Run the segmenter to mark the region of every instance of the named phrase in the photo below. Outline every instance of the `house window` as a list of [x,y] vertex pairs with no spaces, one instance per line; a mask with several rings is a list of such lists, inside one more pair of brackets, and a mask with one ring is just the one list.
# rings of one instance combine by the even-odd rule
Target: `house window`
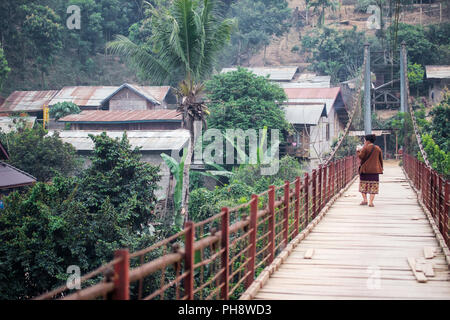
[[330,139],[330,126],[327,122],[326,127],[326,140],[329,141]]

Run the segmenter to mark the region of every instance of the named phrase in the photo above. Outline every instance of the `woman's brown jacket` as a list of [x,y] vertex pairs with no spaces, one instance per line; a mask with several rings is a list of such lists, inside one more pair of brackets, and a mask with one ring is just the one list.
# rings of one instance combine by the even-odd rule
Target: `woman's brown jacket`
[[[362,165],[359,173],[378,174],[383,174],[383,158],[381,148],[371,143],[366,143],[362,149],[358,154],[358,156],[361,160]],[[371,154],[372,148],[374,148],[373,152]],[[365,158],[370,157],[367,159]]]

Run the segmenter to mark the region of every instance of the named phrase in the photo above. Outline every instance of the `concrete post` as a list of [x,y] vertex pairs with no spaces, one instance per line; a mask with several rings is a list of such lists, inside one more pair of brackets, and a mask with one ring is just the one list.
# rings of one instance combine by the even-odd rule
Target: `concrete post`
[[401,44],[400,59],[400,90],[401,106],[400,111],[403,112],[407,112],[407,103],[406,86],[407,64],[406,48],[406,44],[404,41]]
[[371,83],[370,60],[370,47],[367,42],[364,46],[365,71],[364,82],[364,127],[366,135],[372,133],[371,118]]

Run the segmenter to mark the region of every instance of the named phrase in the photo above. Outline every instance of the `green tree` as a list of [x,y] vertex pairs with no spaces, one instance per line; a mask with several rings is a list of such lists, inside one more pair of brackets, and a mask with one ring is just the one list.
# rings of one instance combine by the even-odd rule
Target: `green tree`
[[125,133],[121,139],[115,139],[109,138],[104,131],[101,135],[91,137],[95,145],[91,166],[82,173],[81,180],[82,188],[80,191],[80,198],[90,212],[98,211],[102,206],[105,198],[109,198],[111,205],[115,207],[119,212],[126,210],[129,212],[129,220],[133,222],[132,226],[134,230],[139,230],[143,224],[149,221],[151,212],[153,211],[156,200],[155,192],[158,187],[155,182],[159,181],[159,168],[141,161],[141,156],[139,148],[132,149]]
[[[434,170],[443,175],[447,179],[450,175],[450,153],[447,153],[440,149],[433,139],[430,134],[422,134],[422,141],[425,152],[431,165]],[[422,154],[419,152],[417,153],[419,160],[423,161]]]
[[414,90],[415,87],[417,95],[419,94],[419,89],[422,85],[425,73],[425,71],[423,67],[419,64],[415,63],[408,63],[408,69],[407,74],[410,87]]
[[49,116],[54,119],[57,120],[71,114],[77,114],[81,112],[80,108],[75,104],[71,102],[58,102],[50,108],[49,112]]
[[406,44],[408,59],[409,62],[424,65],[432,64],[436,59],[436,53],[435,46],[426,36],[424,27],[417,25],[411,25],[402,23],[398,23],[398,28],[396,34],[394,31],[394,26],[391,25],[387,30],[388,38],[391,44],[399,48],[403,40]]
[[127,248],[132,252],[155,243],[157,235],[152,225],[155,216],[151,214],[156,202],[154,192],[160,179],[158,168],[139,161],[140,157],[138,149],[131,149],[126,138],[113,140],[103,134],[92,138],[95,143],[92,168],[85,171],[81,177],[71,177],[55,176],[51,184],[38,183],[24,193],[15,192],[3,198],[6,207],[0,216],[0,299],[28,299],[62,284],[68,278],[67,267],[76,264],[85,273],[111,260],[115,249]]
[[309,53],[308,60],[311,64],[313,70],[322,74],[330,75],[333,83],[347,80],[352,77],[355,77],[364,60],[363,55],[363,49],[366,39],[363,32],[358,32],[354,26],[351,30],[338,30],[325,27],[319,30],[315,30],[310,32],[302,38],[302,54]]
[[287,99],[284,90],[277,85],[272,83],[266,78],[258,76],[246,69],[239,67],[237,71],[220,74],[213,77],[213,79],[207,82],[206,86],[208,94],[208,98],[211,102],[208,107],[212,113],[208,117],[208,127],[222,130],[231,129],[263,129],[265,126],[270,129],[277,129],[285,133],[289,130],[289,125],[285,119],[284,113],[278,105]]
[[229,63],[240,65],[243,57],[249,58],[250,56],[269,44],[273,36],[279,37],[288,32],[290,25],[291,10],[288,6],[288,1],[272,0],[241,0],[232,4],[230,15],[238,20],[238,30],[232,35],[230,50],[225,51],[225,58]]
[[42,86],[45,87],[44,75],[48,73],[49,67],[51,66],[54,57],[62,47],[61,36],[61,32],[62,28],[60,24],[60,18],[53,10],[46,6],[33,4],[21,6],[26,15],[25,19],[22,26],[22,32],[27,35],[34,55],[36,56],[36,63],[41,73],[42,82]]
[[429,112],[432,117],[431,126],[431,134],[432,138],[435,142],[444,152],[449,153],[450,151],[450,136],[449,138],[450,130],[450,93],[446,92],[443,100],[440,104],[436,106]]
[[8,74],[11,70],[8,66],[8,63],[5,57],[3,49],[1,46],[1,42],[0,45],[0,91],[2,88],[3,83],[6,79]]
[[36,126],[32,129],[26,129],[19,131],[6,134],[3,138],[3,143],[7,146],[10,156],[9,163],[14,166],[36,177],[38,181],[44,182],[49,181],[58,173],[66,175],[73,173],[78,169],[78,163],[75,148],[70,144],[62,142],[57,133],[50,136],[46,136],[47,132],[40,126]]
[[174,0],[169,7],[150,8],[152,26],[154,30],[147,44],[141,45],[136,44],[124,36],[117,36],[115,41],[108,44],[108,48],[114,53],[126,57],[131,63],[147,79],[151,79],[158,83],[183,79],[178,86],[177,94],[180,104],[178,109],[182,114],[184,127],[190,130],[191,135],[189,148],[184,170],[183,184],[182,211],[188,219],[189,183],[189,176],[190,164],[193,153],[194,138],[194,121],[204,121],[206,107],[202,102],[198,102],[199,97],[203,90],[202,80],[209,77],[214,66],[218,54],[229,40],[234,21],[229,19],[222,20],[220,14],[215,8],[215,1],[209,0],[198,1],[188,0]]

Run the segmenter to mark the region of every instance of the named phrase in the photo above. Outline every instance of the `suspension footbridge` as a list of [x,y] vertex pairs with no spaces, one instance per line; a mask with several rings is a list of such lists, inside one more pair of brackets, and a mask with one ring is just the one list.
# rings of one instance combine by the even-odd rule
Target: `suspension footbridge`
[[[224,207],[222,211],[203,221],[186,223],[183,230],[147,248],[131,253],[127,249],[117,250],[112,261],[81,277],[82,290],[71,290],[65,285],[45,293],[35,299],[142,299],[146,300],[273,299],[450,299],[450,277],[449,226],[450,182],[433,170],[421,142],[420,132],[408,96],[407,68],[402,68],[402,107],[410,112],[417,144],[424,162],[404,153],[401,167],[398,162],[388,164],[380,182],[380,195],[376,198],[375,207],[359,206],[357,172],[359,161],[356,156],[333,159],[348,133],[357,110],[361,110],[361,90],[365,71],[367,77],[368,56],[366,55],[349,113],[349,120],[339,141],[327,160],[311,172],[279,186],[272,186],[262,194],[252,195],[251,201],[232,208]],[[402,53],[402,65],[406,65],[406,53]],[[370,120],[370,106],[364,109]]]

